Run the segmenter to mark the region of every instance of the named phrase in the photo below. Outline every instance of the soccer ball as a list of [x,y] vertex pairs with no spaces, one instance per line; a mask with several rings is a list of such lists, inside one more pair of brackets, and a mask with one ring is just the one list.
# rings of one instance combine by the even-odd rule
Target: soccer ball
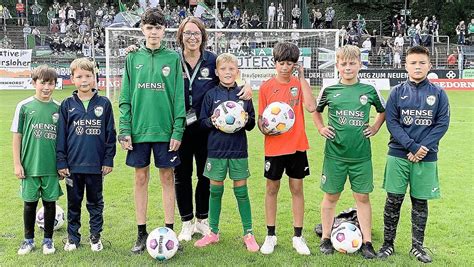
[[266,107],[262,115],[263,120],[262,125],[270,134],[280,134],[284,133],[288,131],[293,127],[295,120],[295,114],[292,108],[287,104],[283,102],[273,102]]
[[155,229],[149,234],[146,242],[147,250],[151,257],[157,260],[162,261],[167,260],[173,257],[176,253],[179,247],[179,243],[176,235],[174,231],[169,228],[165,227],[160,227]]
[[214,110],[213,115],[216,119],[215,118],[215,123],[218,129],[226,133],[234,133],[238,131],[244,127],[247,121],[245,111],[241,105],[233,101],[226,101],[222,103]]
[[342,253],[353,253],[357,251],[361,247],[362,243],[362,235],[359,229],[352,223],[345,222],[340,224],[337,228],[333,229],[331,236],[331,241],[333,245],[336,250]]
[[[65,219],[65,214],[62,208],[58,205],[56,205],[56,212],[54,226],[53,230],[57,230],[61,228],[63,226]],[[39,228],[44,230],[44,207],[41,207],[38,211],[36,215],[36,222]]]

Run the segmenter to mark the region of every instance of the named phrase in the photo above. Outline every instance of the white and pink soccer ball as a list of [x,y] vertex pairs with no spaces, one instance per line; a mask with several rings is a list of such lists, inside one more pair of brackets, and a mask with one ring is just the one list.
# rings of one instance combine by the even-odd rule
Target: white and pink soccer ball
[[[56,213],[55,217],[54,228],[52,229],[56,230],[60,229],[64,224],[65,220],[65,214],[63,209],[58,205],[56,205]],[[36,215],[36,224],[37,224],[39,228],[44,230],[44,207],[41,207],[38,211]]]
[[358,227],[351,223],[345,222],[340,224],[337,228],[333,229],[331,235],[331,241],[334,248],[338,251],[342,253],[353,253],[357,251],[361,247],[362,243],[362,235]]
[[284,133],[288,131],[293,127],[295,120],[295,114],[293,109],[287,103],[281,102],[273,102],[267,106],[264,111],[262,115],[262,126],[268,131],[270,135],[280,134]]
[[244,127],[247,121],[247,119],[245,111],[241,105],[233,101],[226,101],[222,103],[214,110],[213,115],[216,119],[215,118],[215,123],[218,129],[223,132],[228,133],[234,133],[238,131]]
[[158,261],[162,261],[167,260],[173,257],[176,253],[179,247],[179,243],[176,234],[172,229],[165,227],[160,227],[153,230],[148,236],[146,243],[147,250],[150,256]]

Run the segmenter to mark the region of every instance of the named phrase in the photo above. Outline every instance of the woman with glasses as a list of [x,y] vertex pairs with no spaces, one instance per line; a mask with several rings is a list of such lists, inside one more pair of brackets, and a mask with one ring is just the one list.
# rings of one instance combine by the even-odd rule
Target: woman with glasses
[[[185,129],[179,153],[181,164],[175,168],[175,186],[177,203],[183,225],[178,237],[179,241],[190,241],[194,232],[204,235],[209,233],[208,215],[209,203],[209,179],[203,176],[207,153],[207,130],[201,129],[197,120],[201,109],[203,98],[206,92],[219,84],[219,80],[216,75],[216,54],[205,49],[208,36],[204,25],[200,19],[195,17],[187,17],[181,23],[177,32],[177,42],[181,48],[181,56],[185,89],[185,105],[187,113],[186,120],[187,125]],[[193,187],[192,183],[193,169],[193,156],[195,160],[196,172],[198,179],[194,194],[195,210],[193,206]],[[251,98],[252,91],[248,83],[240,93],[241,99],[247,100]]]

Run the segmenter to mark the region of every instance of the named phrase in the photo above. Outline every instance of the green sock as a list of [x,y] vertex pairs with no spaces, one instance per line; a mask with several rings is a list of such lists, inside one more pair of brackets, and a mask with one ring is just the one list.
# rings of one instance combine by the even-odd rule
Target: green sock
[[251,233],[252,235],[252,224],[251,207],[249,198],[247,185],[246,185],[238,187],[234,187],[234,194],[237,200],[239,212],[240,214],[243,227],[243,234],[246,235],[246,234]]
[[213,233],[217,234],[219,230],[218,229],[220,213],[221,213],[222,198],[224,190],[224,186],[215,185],[211,184],[210,187],[209,209],[209,222],[210,228]]

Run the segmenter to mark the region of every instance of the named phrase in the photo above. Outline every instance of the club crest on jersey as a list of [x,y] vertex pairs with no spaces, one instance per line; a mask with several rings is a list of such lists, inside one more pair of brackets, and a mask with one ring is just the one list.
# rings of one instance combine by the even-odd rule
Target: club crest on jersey
[[270,161],[266,161],[265,164],[265,171],[267,171],[267,173],[270,169],[271,165]]
[[170,67],[166,65],[162,67],[162,74],[166,77],[168,77],[170,73]]
[[426,100],[427,104],[431,106],[433,106],[436,101],[436,97],[433,95],[429,95]]
[[296,97],[298,94],[298,88],[296,87],[291,87],[290,90],[291,95],[294,97]]
[[321,183],[324,184],[325,184],[325,183],[327,179],[327,178],[323,173],[321,176]]
[[209,161],[206,165],[206,167],[207,171],[211,171],[212,167],[211,161],[210,163]]
[[95,117],[100,117],[103,113],[103,107],[101,106],[96,106],[94,109],[94,114],[97,116]]
[[413,118],[410,116],[405,116],[403,119],[403,123],[406,125],[411,125],[413,122]]
[[52,117],[53,123],[57,124],[55,123],[57,123],[59,118],[59,114],[56,112],[52,114]]
[[363,105],[366,105],[368,101],[368,97],[365,95],[361,95],[359,101],[360,99],[360,103]]
[[209,73],[210,75],[209,69],[205,67],[206,68],[201,68],[200,72],[201,76],[205,78],[209,77]]

